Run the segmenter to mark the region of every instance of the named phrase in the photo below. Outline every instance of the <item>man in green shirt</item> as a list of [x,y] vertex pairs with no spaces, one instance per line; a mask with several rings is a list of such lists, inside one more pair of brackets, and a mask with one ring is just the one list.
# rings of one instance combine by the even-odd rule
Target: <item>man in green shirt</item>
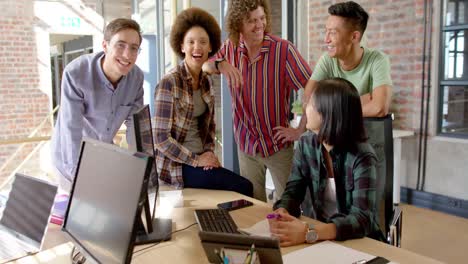
[[[360,42],[367,26],[368,14],[360,5],[352,1],[331,5],[328,9],[329,16],[326,23],[325,40],[327,52],[319,60],[305,89],[304,96],[306,101],[316,88],[318,81],[334,77],[340,77],[349,81],[356,87],[360,95],[363,117],[382,117],[388,115],[392,93],[392,83],[390,73],[390,64],[388,56],[380,51],[363,47]],[[378,124],[371,122],[364,122],[367,131],[368,141],[374,149],[378,160],[376,165],[377,175],[377,195],[378,207],[382,206],[383,199],[386,168],[386,160],[384,150],[384,139],[378,128]],[[382,214],[381,219],[384,219]]]
[[340,77],[348,80],[353,83],[360,93],[362,109],[364,117],[381,117],[388,114],[392,93],[392,83],[390,75],[390,63],[387,55],[380,51],[362,47],[360,42],[367,26],[368,16],[367,12],[358,4],[352,1],[331,5],[328,10],[330,15],[326,21],[325,42],[327,51],[319,60],[315,68],[310,81],[305,90],[305,99],[307,99],[315,88],[318,81],[333,77]]

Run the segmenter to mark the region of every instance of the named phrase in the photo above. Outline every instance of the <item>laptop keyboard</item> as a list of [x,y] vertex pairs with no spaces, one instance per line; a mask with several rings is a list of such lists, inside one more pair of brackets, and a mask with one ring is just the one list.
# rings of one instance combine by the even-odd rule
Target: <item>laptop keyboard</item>
[[28,254],[29,251],[25,245],[20,243],[12,234],[0,227],[0,262],[3,262],[10,259],[23,256]]
[[232,218],[229,213],[229,212],[223,209],[196,209],[195,212],[195,216],[200,228],[200,230],[205,231],[213,232],[228,233],[239,234],[237,226]]

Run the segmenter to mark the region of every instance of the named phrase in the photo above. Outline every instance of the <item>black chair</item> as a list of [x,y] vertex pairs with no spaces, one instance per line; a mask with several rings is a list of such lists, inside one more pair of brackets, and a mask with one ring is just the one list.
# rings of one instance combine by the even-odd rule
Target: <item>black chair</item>
[[390,114],[384,117],[372,117],[364,118],[364,124],[369,137],[368,141],[374,149],[377,156],[378,162],[376,167],[377,171],[377,207],[379,215],[381,229],[386,236],[388,243],[398,247],[402,246],[401,245],[402,213],[399,207],[393,204],[393,189],[394,165],[392,121],[394,115]]
[[[398,206],[393,204],[393,152],[392,114],[382,117],[364,118],[364,124],[369,137],[368,141],[374,149],[377,156],[378,162],[376,167],[377,171],[377,209],[379,216],[379,224],[387,240],[386,242],[397,247],[401,247],[402,212]],[[317,218],[312,206],[309,190],[307,189],[304,201],[301,205],[303,215],[313,218]]]

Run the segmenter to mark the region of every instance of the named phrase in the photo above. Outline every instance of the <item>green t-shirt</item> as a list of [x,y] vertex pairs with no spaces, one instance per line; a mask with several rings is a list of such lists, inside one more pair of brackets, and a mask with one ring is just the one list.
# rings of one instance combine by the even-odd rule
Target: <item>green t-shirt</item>
[[364,47],[364,54],[361,62],[355,69],[348,71],[341,69],[338,59],[332,58],[326,53],[320,57],[311,77],[312,80],[318,81],[329,78],[336,77],[344,78],[354,84],[360,95],[370,93],[375,88],[382,85],[392,85],[392,82],[390,74],[390,62],[388,56],[382,52]]

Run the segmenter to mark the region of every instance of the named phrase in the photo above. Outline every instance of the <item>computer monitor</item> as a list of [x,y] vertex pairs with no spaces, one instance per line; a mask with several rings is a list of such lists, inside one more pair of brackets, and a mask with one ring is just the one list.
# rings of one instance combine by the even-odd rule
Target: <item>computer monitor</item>
[[[138,223],[139,231],[135,244],[142,244],[150,242],[155,242],[167,240],[171,239],[172,223],[171,219],[156,218],[156,206],[159,190],[158,176],[156,162],[154,159],[154,164],[150,176],[150,186],[154,186],[155,190],[154,206],[151,213],[149,209],[149,200],[145,204],[145,218],[147,222],[147,229],[143,228],[143,223]],[[136,147],[136,151],[145,153],[154,157],[155,155],[151,118],[149,106],[145,105],[133,115],[134,133],[134,140]],[[149,197],[147,194],[145,197]]]
[[153,163],[153,157],[144,153],[134,152],[120,148],[117,146],[89,139],[83,139],[81,147],[75,177],[70,195],[70,199],[62,229],[69,234],[79,249],[98,263],[130,263],[137,233],[136,223],[140,220],[143,205],[141,196],[146,194],[149,176]]

